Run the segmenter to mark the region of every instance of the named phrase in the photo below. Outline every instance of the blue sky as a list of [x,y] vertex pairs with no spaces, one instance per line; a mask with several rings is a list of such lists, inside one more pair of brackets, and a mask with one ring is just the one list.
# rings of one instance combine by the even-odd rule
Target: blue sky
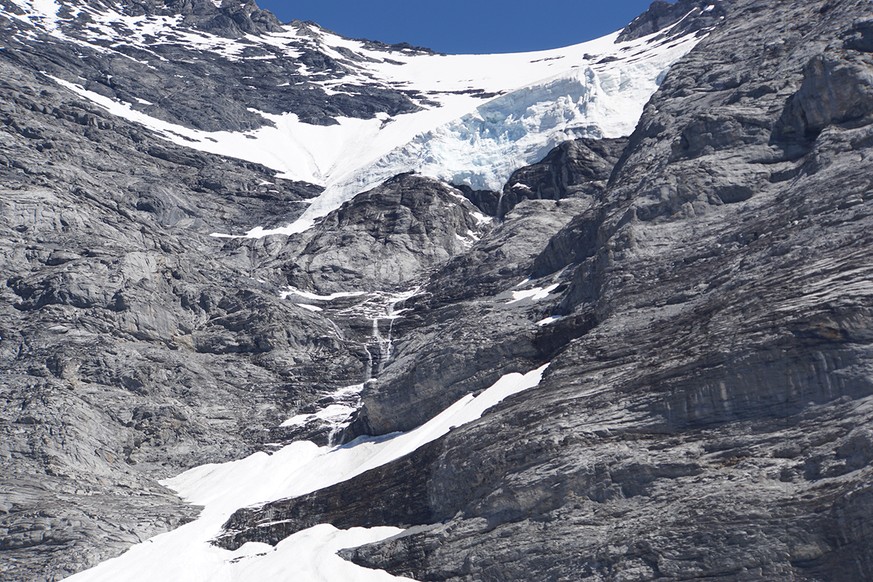
[[272,11],[283,21],[295,19],[314,21],[347,37],[372,39],[390,43],[407,42],[447,53],[482,53],[523,51],[560,47],[592,39],[621,28],[648,7],[652,0],[423,0],[373,0],[364,2],[351,0],[258,0],[259,5]]

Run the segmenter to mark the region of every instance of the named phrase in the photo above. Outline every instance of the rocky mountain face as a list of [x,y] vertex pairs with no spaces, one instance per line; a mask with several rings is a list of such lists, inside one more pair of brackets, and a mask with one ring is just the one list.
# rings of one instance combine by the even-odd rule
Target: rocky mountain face
[[[0,230],[0,432],[0,575],[9,580],[55,580],[101,562],[198,514],[157,481],[203,463],[228,461],[302,439],[341,442],[416,428],[468,393],[478,393],[506,374],[549,365],[539,386],[511,397],[481,417],[395,461],[310,494],[238,510],[215,543],[232,550],[248,542],[276,543],[320,523],[345,528],[394,525],[406,531],[383,542],[342,551],[349,561],[422,580],[859,580],[873,577],[873,430],[873,211],[870,152],[873,141],[873,8],[867,0],[657,2],[621,34],[628,40],[663,31],[664,42],[705,29],[705,38],[670,68],[629,137],[565,141],[538,163],[517,169],[501,191],[480,190],[407,172],[349,200],[305,232],[254,239],[209,236],[293,220],[323,191],[320,186],[282,178],[267,167],[188,148],[71,92],[55,78],[136,104],[156,117],[205,131],[251,129],[265,122],[242,104],[281,114],[278,101],[292,99],[310,125],[414,111],[426,105],[421,96],[372,86],[331,95],[299,66],[335,75],[343,67],[316,51],[280,59],[283,49],[255,42],[240,49],[268,58],[245,61],[245,72],[207,50],[196,64],[173,43],[143,43],[126,55],[101,51],[96,35],[132,22],[104,14],[171,19],[180,38],[197,30],[231,42],[285,29],[251,3],[192,1],[81,5],[93,23],[73,26],[59,10],[51,27],[17,2],[0,0]],[[351,418],[327,419],[318,412],[337,405],[356,410]],[[298,76],[303,84],[259,83]],[[361,393],[337,390],[360,382]],[[226,82],[251,76],[251,85]]]
[[[346,553],[353,561],[426,580],[590,579],[862,579],[871,576],[870,533],[870,409],[871,385],[870,186],[865,150],[871,130],[871,55],[864,42],[871,16],[868,2],[793,3],[731,2],[727,20],[671,71],[615,164],[607,185],[534,255],[509,275],[537,277],[527,285],[558,285],[533,314],[489,319],[488,300],[459,276],[448,305],[462,316],[439,320],[439,292],[415,305],[420,322],[398,340],[398,357],[381,380],[365,389],[359,429],[383,433],[417,424],[416,410],[440,410],[461,392],[488,384],[457,378],[446,361],[477,354],[464,370],[488,371],[494,351],[503,365],[527,357],[522,367],[552,361],[541,386],[407,459],[312,495],[238,513],[228,524],[230,548],[245,540],[282,538],[311,523],[329,521],[346,527],[376,523],[411,527],[406,535]],[[546,163],[573,168],[565,152],[581,146],[575,143],[555,152],[542,164],[515,174],[544,176]],[[446,266],[470,260],[518,216],[523,203],[472,251]],[[382,489],[397,472],[410,472],[416,488]],[[548,314],[562,318],[539,329],[532,322]],[[437,336],[455,349],[440,361]],[[486,323],[487,342],[468,339]]]
[[[301,38],[293,45],[293,58],[287,58],[290,49],[277,42],[255,42],[259,33],[287,34],[271,13],[259,10],[253,2],[229,1],[220,9],[210,0],[87,2],[70,1],[57,5],[56,12],[39,13],[29,1],[2,0],[7,56],[21,65],[81,85],[86,90],[131,104],[137,110],[165,121],[207,131],[237,131],[257,128],[269,122],[254,110],[277,114],[285,113],[289,102],[302,120],[316,124],[337,124],[335,117],[369,118],[376,112],[395,114],[418,108],[409,96],[371,84],[355,89],[346,83],[340,92],[325,90],[325,82],[344,78],[359,57],[343,62],[324,53],[316,44],[317,26],[299,22],[291,23]],[[388,48],[373,42],[373,48]]]
[[[3,93],[0,213],[3,219],[0,349],[4,405],[2,414],[3,510],[1,517],[4,580],[57,578],[117,553],[120,548],[177,523],[191,513],[154,481],[187,466],[237,457],[269,439],[264,429],[276,426],[307,392],[340,380],[329,371],[335,366],[343,378],[362,364],[328,323],[279,297],[268,282],[253,279],[251,247],[230,244],[222,253],[203,226],[217,215],[235,221],[251,212],[266,215],[313,195],[318,188],[277,180],[264,168],[168,145],[49,84],[32,73],[1,59]],[[298,389],[300,374],[316,374],[321,380]]]
[[288,254],[280,253],[277,260],[284,270],[291,286],[323,292],[364,291],[374,289],[400,289],[411,282],[421,280],[427,273],[456,255],[463,254],[491,228],[491,219],[480,212],[460,191],[440,182],[411,174],[396,176],[375,189],[362,193],[328,216],[310,231],[287,243]]

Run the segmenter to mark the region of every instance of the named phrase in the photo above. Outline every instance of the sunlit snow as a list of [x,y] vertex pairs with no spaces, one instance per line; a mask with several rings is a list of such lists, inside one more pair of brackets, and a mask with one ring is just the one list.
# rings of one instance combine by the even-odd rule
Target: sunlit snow
[[57,28],[57,14],[60,8],[59,4],[54,0],[33,0],[32,5],[34,11],[44,19],[43,22],[46,27],[53,30]]
[[[128,16],[106,6],[76,5],[76,11],[89,19],[85,28],[93,49],[106,52],[127,43],[149,53],[156,44],[172,43],[193,51],[209,51],[229,60],[253,58],[298,58],[305,46],[344,62],[351,72],[338,79],[319,79],[311,75],[307,82],[333,95],[341,85],[375,86],[417,93],[420,110],[392,117],[383,112],[370,119],[337,117],[335,125],[313,125],[301,122],[295,113],[271,114],[255,111],[272,124],[247,132],[201,131],[170,123],[136,110],[134,104],[117,101],[84,89],[82,85],[56,79],[59,84],[115,114],[152,129],[166,139],[182,146],[263,164],[285,177],[326,187],[294,224],[272,230],[260,227],[226,235],[255,237],[299,233],[355,195],[401,172],[410,171],[471,187],[500,190],[514,169],[541,159],[553,147],[564,140],[582,137],[617,137],[631,133],[647,100],[654,93],[670,66],[701,39],[695,33],[672,41],[657,35],[617,44],[617,33],[565,48],[527,53],[480,55],[436,55],[397,50],[380,50],[361,41],[342,38],[311,23],[294,22],[276,32],[230,39],[179,27],[179,16]],[[65,36],[54,0],[14,0],[27,14],[11,16],[70,42],[85,42]],[[349,61],[348,50],[362,57],[360,61]]]
[[341,298],[358,297],[366,295],[369,293],[363,291],[345,292],[337,292],[327,295],[320,295],[305,291],[289,286],[287,291],[281,293],[280,298],[285,299],[291,297],[299,297],[315,301],[329,302]]
[[[296,415],[283,422],[279,427],[288,427],[301,426],[316,420],[320,420],[335,425],[337,425],[348,419],[356,409],[347,404],[337,403],[333,403],[314,413]],[[360,400],[360,392],[364,389],[364,384],[356,384],[340,389],[329,396],[334,400],[339,401],[352,399],[356,402]]]
[[380,540],[398,534],[401,530],[389,527],[342,530],[323,524],[297,533],[274,547],[258,543],[249,543],[235,551],[224,550],[208,543],[221,532],[221,526],[236,509],[280,499],[299,496],[341,482],[402,457],[458,427],[480,418],[485,411],[511,395],[537,386],[548,364],[525,374],[508,374],[477,396],[468,395],[422,426],[409,432],[359,440],[340,447],[320,447],[310,442],[295,442],[271,454],[260,452],[235,462],[206,465],[192,469],[163,483],[191,503],[205,506],[199,518],[177,529],[138,544],[122,555],[69,578],[73,582],[260,582],[266,580],[292,580],[296,582],[373,581],[405,580],[380,571],[369,570],[345,561],[336,555],[336,550]]
[[562,316],[551,316],[536,322],[536,325],[542,327],[556,322],[562,319]]
[[511,291],[511,299],[505,303],[508,304],[512,304],[519,303],[524,301],[529,302],[536,302],[548,297],[550,293],[556,289],[559,285],[557,283],[544,288],[540,287],[525,290]]

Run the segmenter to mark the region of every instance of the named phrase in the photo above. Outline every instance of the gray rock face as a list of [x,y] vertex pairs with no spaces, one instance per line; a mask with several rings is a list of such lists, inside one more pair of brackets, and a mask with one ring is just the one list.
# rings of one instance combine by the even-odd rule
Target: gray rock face
[[533,301],[514,301],[513,290],[528,289],[537,285],[523,283],[530,262],[542,249],[549,236],[559,230],[587,202],[580,200],[567,200],[559,203],[548,201],[530,201],[518,206],[501,225],[431,277],[421,294],[405,303],[412,311],[395,324],[394,359],[377,381],[367,385],[363,394],[364,406],[357,421],[350,429],[346,438],[363,434],[379,434],[415,428],[466,394],[484,389],[505,373],[527,371],[547,359],[538,341],[538,328],[531,324],[549,315],[543,306]]
[[[194,515],[155,481],[199,464],[237,458],[255,450],[296,438],[328,438],[321,426],[296,430],[276,428],[283,419],[308,409],[335,388],[379,373],[391,347],[371,337],[374,327],[390,334],[380,297],[336,302],[319,315],[279,296],[290,281],[311,290],[367,289],[380,291],[410,284],[464,253],[490,228],[456,189],[416,176],[401,176],[349,203],[304,237],[286,243],[278,239],[251,241],[208,237],[212,231],[242,230],[254,223],[279,226],[293,220],[320,188],[279,179],[262,167],[176,147],[61,90],[12,53],[3,53],[0,116],[4,138],[1,157],[3,227],[0,346],[5,407],[2,419],[4,467],[0,543],[3,553],[3,576],[15,579],[59,578],[113,556],[131,544],[175,526]],[[518,207],[542,233],[516,226],[520,246],[525,237],[541,241],[566,221],[576,208],[568,203],[554,217]],[[487,253],[510,253],[493,242]],[[502,240],[513,238],[505,228]]]
[[787,104],[777,129],[779,138],[815,139],[826,127],[834,124],[855,123],[861,125],[868,123],[873,112],[873,78],[869,65],[869,58],[864,58],[863,54],[846,54],[841,51],[828,52],[811,58],[804,69],[803,84]]
[[[310,495],[239,511],[219,543],[272,542],[317,523],[410,526],[402,536],[343,553],[361,564],[429,580],[856,580],[873,578],[873,433],[873,251],[870,2],[857,0],[795,3],[750,1],[658,3],[624,35],[649,34],[693,9],[691,23],[722,23],[669,73],[628,141],[565,143],[540,163],[518,171],[501,195],[461,191],[411,174],[399,176],[348,203],[304,236],[255,240],[210,238],[210,232],[289,223],[319,188],[280,180],[262,167],[189,151],[78,100],[37,71],[77,80],[110,96],[138,95],[156,104],[149,112],[193,127],[239,129],[264,123],[236,100],[259,90],[228,85],[238,66],[211,53],[195,65],[171,42],[157,72],[118,55],[26,35],[16,7],[3,0],[0,75],[0,392],[6,404],[0,413],[0,577],[13,580],[59,579],[194,516],[156,480],[201,463],[229,460],[298,437],[328,438],[324,426],[276,427],[292,414],[317,410],[335,388],[366,380],[362,408],[340,439],[414,428],[459,398],[487,387],[504,374],[550,364],[542,383],[398,461]],[[362,88],[348,99],[299,88],[262,92],[266,112],[281,98],[294,99],[300,118],[326,123],[338,114],[361,117],[415,107],[415,96]],[[269,31],[275,21],[249,4],[196,2],[119,4],[128,13],[177,14],[190,28],[236,38],[248,30]],[[300,60],[313,69],[352,65],[306,50]],[[287,71],[266,59],[253,84]],[[463,195],[502,220],[481,224]],[[306,296],[352,290],[369,292],[330,301]],[[215,100],[214,116],[198,117],[199,99]],[[88,31],[61,23],[65,35]],[[301,289],[282,300],[289,284]]]
[[0,51],[0,232],[0,391],[5,403],[0,418],[0,492],[0,578],[12,580],[56,579],[113,556],[131,544],[175,526],[195,514],[155,481],[194,465],[236,458],[274,441],[269,430],[320,391],[343,385],[348,373],[364,374],[357,344],[343,339],[330,323],[278,297],[284,280],[280,272],[263,269],[260,283],[252,274],[270,242],[225,241],[207,236],[221,223],[247,225],[253,216],[293,219],[318,188],[281,180],[259,166],[197,153],[158,141],[148,133],[81,102],[26,69]]
[[710,28],[724,18],[728,12],[727,8],[731,5],[730,0],[714,0],[710,1],[690,0],[679,0],[675,2],[670,2],[663,0],[654,0],[648,10],[632,21],[621,33],[618,37],[620,41],[637,39],[658,32],[672,37],[687,33]]
[[154,0],[123,0],[115,3],[127,13],[134,16],[146,15],[150,16],[155,15],[181,16],[184,25],[232,38],[240,37],[246,34],[255,34],[280,31],[280,23],[272,13],[261,9],[252,1],[231,0],[219,2],[220,6],[211,0],[171,0],[160,3]]
[[[459,354],[488,352],[469,339],[487,325],[490,350],[506,349],[498,374],[551,360],[542,384],[501,404],[478,421],[391,465],[314,494],[239,514],[227,525],[229,545],[257,538],[253,524],[290,519],[264,539],[275,539],[320,520],[349,526],[378,523],[415,527],[389,541],[343,552],[358,563],[425,580],[628,580],[735,579],[853,580],[873,577],[869,435],[873,398],[873,291],[871,273],[870,102],[867,79],[873,65],[864,40],[872,6],[867,2],[766,3],[739,0],[726,4],[725,23],[673,68],[648,107],[603,190],[591,199],[580,198],[572,217],[512,261],[502,285],[489,275],[507,242],[483,253],[530,205],[556,202],[524,202],[507,215],[505,223],[437,273],[401,329],[397,357],[366,393],[358,428],[382,433],[417,422],[415,407],[438,408],[459,394],[488,384],[493,359],[472,357],[456,369],[483,375],[453,394],[461,382],[440,345],[452,345]],[[512,281],[539,276],[524,286],[558,285],[544,301],[491,320]],[[409,469],[409,482],[426,484],[426,490],[382,489],[381,481]],[[454,277],[450,291],[446,273],[474,273],[478,264],[483,277]],[[541,327],[533,323],[549,313],[565,318]],[[443,386],[427,385],[438,369],[447,374]],[[505,332],[516,340],[515,353],[504,347]],[[371,499],[366,511],[346,511]]]
[[290,284],[299,288],[313,289],[327,293],[348,291],[397,289],[410,286],[454,256],[463,253],[491,228],[490,222],[458,191],[435,180],[410,174],[395,177],[377,188],[359,195],[328,216],[314,228],[298,239],[292,239],[288,245],[296,254],[295,258],[281,257]]
[[556,200],[569,197],[585,197],[598,198],[602,195],[613,168],[626,144],[625,138],[596,140],[582,139],[566,142],[557,147],[539,163],[522,168],[513,173],[503,190],[495,214],[501,218],[523,199],[545,199]]
[[[312,23],[293,22],[300,36],[271,43],[255,42],[245,36],[280,31],[279,23],[270,12],[259,10],[253,2],[227,1],[219,9],[209,0],[182,0],[171,2],[120,0],[98,5],[82,2],[66,2],[58,15],[57,29],[52,36],[13,16],[22,12],[12,0],[0,1],[4,57],[22,66],[82,85],[85,89],[129,104],[132,108],[162,120],[205,131],[245,131],[272,123],[256,111],[272,114],[295,113],[302,122],[323,125],[337,124],[336,117],[371,119],[378,113],[393,115],[418,110],[415,100],[421,96],[379,83],[344,83],[339,91],[326,92],[320,83],[356,73],[362,57],[350,52],[339,58],[327,54],[317,39],[321,29]],[[124,17],[145,16],[164,18],[153,30],[135,34]],[[394,47],[372,43],[372,48],[410,52],[420,52],[408,46]],[[99,14],[110,9],[119,16],[108,21]],[[236,49],[226,49],[227,39],[234,39]],[[289,50],[296,58],[285,57]]]
[[[534,302],[514,301],[513,290],[521,291],[536,286],[524,282],[536,257],[544,252],[550,236],[557,234],[572,217],[593,206],[602,192],[623,140],[606,140],[601,143],[579,140],[557,146],[541,163],[518,170],[505,187],[498,210],[504,222],[430,276],[421,293],[405,304],[413,311],[395,326],[395,359],[378,380],[365,388],[364,407],[346,435],[346,439],[362,434],[379,434],[416,427],[462,396],[487,387],[505,373],[525,371],[549,359],[550,354],[577,333],[569,321],[561,324],[552,335],[530,325],[551,313]],[[560,277],[542,286],[554,286],[558,294],[565,283]],[[587,318],[580,319],[583,330]]]
[[355,480],[357,491],[342,483],[310,494],[269,504],[265,508],[244,509],[237,511],[225,525],[225,533],[216,540],[216,544],[227,549],[236,550],[245,543],[255,541],[274,545],[294,533],[329,521],[340,528],[361,526],[372,527],[389,524],[404,527],[416,524],[437,522],[452,516],[436,514],[428,498],[428,474],[419,469],[436,461],[441,449],[441,441],[427,444],[396,463],[369,471]]

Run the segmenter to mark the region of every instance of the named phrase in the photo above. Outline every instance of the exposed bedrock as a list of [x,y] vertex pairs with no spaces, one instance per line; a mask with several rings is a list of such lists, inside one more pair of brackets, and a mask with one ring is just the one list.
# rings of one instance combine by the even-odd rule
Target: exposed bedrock
[[259,256],[270,253],[271,242],[216,239],[208,235],[219,228],[243,228],[253,220],[294,220],[319,187],[282,180],[261,166],[197,152],[159,140],[149,132],[79,100],[38,73],[31,73],[4,50],[0,62],[0,259],[0,391],[5,402],[0,417],[0,554],[0,578],[12,580],[55,580],[118,554],[131,544],[174,527],[197,514],[156,482],[197,464],[239,458],[274,440],[269,431],[316,392],[344,385],[349,374],[364,375],[356,345],[347,341],[324,319],[279,298],[282,273],[266,269],[252,277]]
[[[378,112],[393,115],[419,110],[416,92],[400,91],[377,82],[344,82],[342,92],[328,92],[315,81],[335,80],[357,73],[359,56],[352,53],[330,56],[315,40],[322,29],[313,23],[292,22],[299,35],[291,52],[296,58],[287,58],[289,49],[274,43],[253,42],[249,37],[284,31],[275,16],[250,2],[229,1],[218,7],[210,0],[180,0],[166,3],[149,0],[116,0],[101,4],[83,3],[88,10],[83,10],[73,1],[61,5],[59,31],[72,42],[59,42],[58,37],[30,30],[20,21],[0,15],[4,24],[5,58],[25,68],[48,74],[83,86],[88,91],[128,104],[132,109],[181,126],[206,131],[244,131],[274,124],[260,113],[279,115],[291,110],[301,122],[319,125],[335,125],[337,116],[371,120]],[[127,17],[163,17],[154,30],[137,40],[125,22]],[[10,0],[0,1],[2,11],[17,14],[21,9]],[[393,48],[410,52],[424,52],[407,45]],[[100,18],[100,11],[114,11],[115,18]],[[386,45],[370,42],[369,47],[378,50]],[[109,45],[115,50],[100,50]],[[172,26],[176,30],[160,30]]]
[[717,24],[728,13],[729,1],[717,0],[681,0],[674,2],[669,2],[662,0],[654,0],[648,10],[633,20],[620,34],[619,40],[631,40],[652,34],[663,30],[663,34],[674,36],[703,29],[707,29]]
[[523,199],[548,199],[555,200],[571,197],[589,197],[595,200],[602,195],[613,168],[626,144],[625,138],[599,140],[581,139],[565,142],[554,149],[540,162],[520,169],[514,172],[505,186],[499,199],[495,214],[498,218],[502,218]]
[[433,179],[404,173],[367,192],[360,194],[329,215],[310,231],[290,240],[288,246],[290,257],[279,256],[290,284],[300,288],[313,289],[323,293],[401,289],[423,280],[428,273],[466,251],[486,232],[491,229],[491,221],[481,214],[459,191]]
[[[668,73],[628,140],[568,142],[514,176],[502,194],[459,190],[419,176],[403,174],[352,200],[306,234],[257,240],[217,238],[209,234],[283,225],[297,218],[319,187],[280,179],[265,168],[176,146],[61,89],[40,71],[86,85],[88,90],[129,103],[150,115],[204,130],[257,128],[267,119],[242,104],[273,114],[293,99],[299,119],[315,124],[416,110],[415,96],[371,86],[333,95],[304,84],[278,59],[253,59],[242,65],[212,54],[197,64],[177,45],[157,48],[156,71],[143,64],[141,48],[126,58],[36,35],[33,45],[16,36],[25,26],[4,16],[0,72],[0,383],[5,404],[0,414],[0,577],[16,580],[59,579],[194,516],[156,480],[202,463],[232,460],[295,436],[276,427],[300,410],[313,410],[332,390],[367,379],[361,410],[342,439],[412,429],[469,393],[481,391],[503,375],[550,363],[542,382],[402,459],[309,495],[236,512],[221,544],[277,540],[314,524],[409,526],[398,537],[343,553],[358,563],[425,580],[860,580],[873,578],[873,186],[872,4],[864,0],[657,3],[624,34],[642,36],[694,11],[682,27],[720,24]],[[247,31],[270,31],[275,21],[249,3],[184,1],[165,7],[201,30],[238,39]],[[326,78],[347,73],[351,62],[304,50],[299,61]],[[282,299],[289,283],[304,292],[382,291],[378,298]],[[165,10],[158,2],[124,3],[131,14]],[[374,367],[370,341],[390,343]],[[256,56],[277,56],[273,48],[247,47]],[[395,307],[395,292],[418,290]],[[503,220],[483,221],[474,206]],[[252,85],[226,83],[250,75]]]
[[[481,277],[454,277],[466,291],[435,285],[415,303],[398,345],[428,342],[430,358],[452,343],[460,354],[482,354],[483,365],[451,366],[467,356],[455,355],[432,363],[412,349],[386,368],[384,378],[366,390],[358,428],[379,434],[416,425],[418,409],[445,407],[461,393],[487,386],[488,355],[473,339],[487,326],[489,348],[527,368],[552,360],[540,386],[516,396],[408,458],[315,494],[238,514],[232,522],[234,544],[256,537],[254,524],[289,519],[280,536],[315,520],[354,525],[379,521],[415,528],[387,541],[343,553],[358,563],[425,580],[657,580],[866,579],[873,576],[872,531],[865,517],[873,511],[870,423],[873,419],[873,239],[869,150],[873,141],[868,77],[873,69],[865,38],[872,6],[855,0],[795,3],[738,1],[729,3],[724,23],[673,68],[645,111],[601,194],[570,200],[580,206],[538,243],[527,247],[507,272],[526,288],[556,285],[545,299],[500,316],[513,288],[488,282],[498,253],[481,252],[533,204],[561,205],[566,202],[527,201],[511,211],[505,223],[432,276],[438,284],[446,273],[481,273]],[[381,478],[396,479],[396,471],[427,487],[395,498],[380,489]],[[437,369],[450,375],[463,368],[483,375],[457,392],[458,378],[436,390]],[[562,334],[567,338],[543,350],[534,338]],[[361,522],[343,508],[362,504],[371,500]],[[439,314],[453,311],[460,315],[446,327]],[[535,325],[550,314],[565,317]]]
[[550,286],[556,294],[567,284],[559,279],[525,283],[532,261],[542,250],[549,236],[565,225],[572,215],[591,202],[584,199],[569,199],[564,201],[531,200],[517,206],[503,223],[480,240],[466,253],[452,260],[430,277],[421,294],[405,303],[411,309],[395,326],[395,357],[377,381],[367,385],[363,394],[364,406],[357,421],[349,430],[347,438],[361,434],[378,434],[414,428],[466,394],[484,389],[506,373],[527,371],[545,362],[558,347],[551,343],[552,332],[534,324],[550,315],[550,304],[514,299],[513,290]]

